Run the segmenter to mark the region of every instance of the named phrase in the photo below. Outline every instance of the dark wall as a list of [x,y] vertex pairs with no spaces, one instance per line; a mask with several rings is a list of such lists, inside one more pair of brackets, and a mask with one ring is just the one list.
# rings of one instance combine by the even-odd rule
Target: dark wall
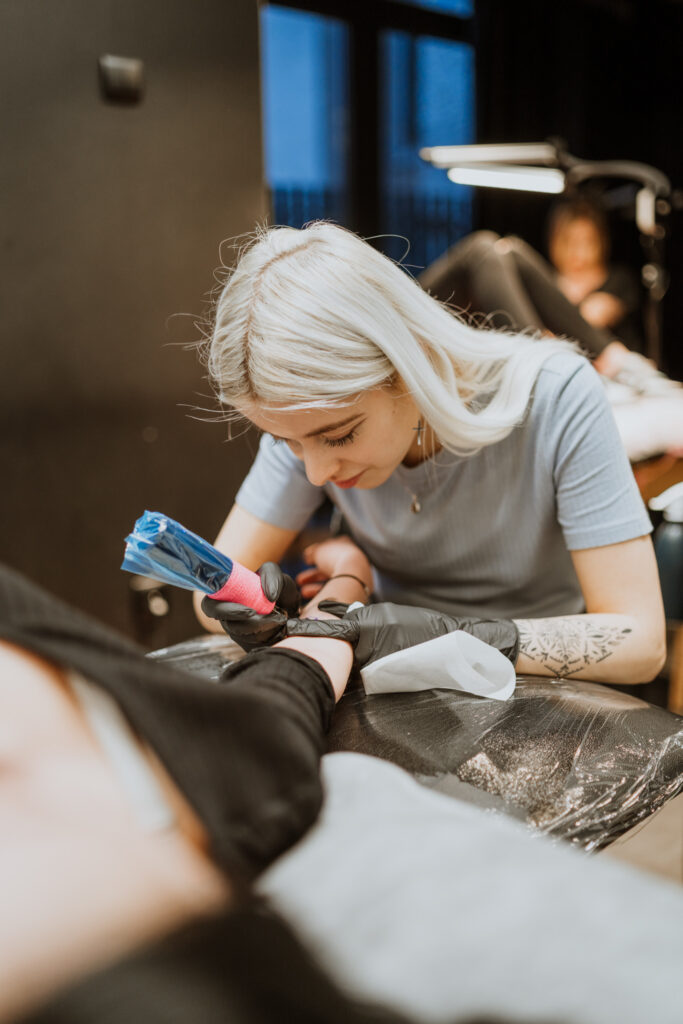
[[[225,428],[189,420],[180,403],[207,405],[208,388],[196,357],[178,344],[198,338],[191,316],[175,318],[173,314],[197,314],[212,284],[221,240],[250,230],[265,211],[262,181],[257,6],[252,0],[7,0],[0,7],[0,104],[3,135],[0,159],[0,302],[2,309],[0,355],[0,456],[3,482],[0,557],[119,628],[130,628],[128,577],[119,571],[123,538],[144,507],[162,509],[208,537],[215,535],[251,456],[245,441],[222,446]],[[133,106],[105,104],[98,92],[97,59],[104,52],[143,59],[147,87],[142,103]],[[166,640],[178,638],[194,628],[183,593],[177,594]]]
[[[679,129],[683,88],[683,5],[675,0],[564,0],[555,4],[542,0],[478,0],[478,65],[479,141],[538,141],[550,136],[565,137],[570,153],[588,159],[627,159],[644,161],[666,172],[675,187],[683,187],[683,135]],[[544,223],[549,201],[541,196],[479,190],[477,222],[498,231],[519,233],[538,247],[544,247]],[[676,377],[683,377],[683,348],[678,341],[683,314],[683,214],[672,216],[666,256],[673,280],[664,307],[664,354],[667,367]],[[635,228],[616,224],[616,247],[630,259],[640,258]]]

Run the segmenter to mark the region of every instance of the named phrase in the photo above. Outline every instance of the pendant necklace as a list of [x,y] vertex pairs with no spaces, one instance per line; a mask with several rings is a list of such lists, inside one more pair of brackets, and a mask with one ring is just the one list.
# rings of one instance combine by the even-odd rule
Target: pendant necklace
[[[435,455],[442,447],[432,431],[431,439],[430,452],[423,461],[427,463],[421,482],[423,493],[433,490],[436,483],[437,470],[433,460]],[[403,484],[404,489],[411,495],[410,512],[418,515],[422,510],[422,502],[418,492]],[[412,427],[417,436],[416,445],[419,449],[423,447],[423,433],[427,429],[421,417],[416,427]]]

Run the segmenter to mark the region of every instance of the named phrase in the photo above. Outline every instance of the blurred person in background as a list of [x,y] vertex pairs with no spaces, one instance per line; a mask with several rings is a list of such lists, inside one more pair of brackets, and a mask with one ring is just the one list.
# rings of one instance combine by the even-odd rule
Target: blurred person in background
[[579,342],[598,372],[631,388],[636,394],[669,395],[680,388],[640,354],[642,343],[639,320],[640,292],[636,276],[625,266],[610,264],[610,240],[606,216],[598,206],[582,197],[559,201],[549,213],[548,244],[552,266],[519,237],[501,237],[490,231],[479,231],[456,243],[418,277],[420,285],[434,297],[475,315],[484,314],[488,322],[498,326],[571,338]]

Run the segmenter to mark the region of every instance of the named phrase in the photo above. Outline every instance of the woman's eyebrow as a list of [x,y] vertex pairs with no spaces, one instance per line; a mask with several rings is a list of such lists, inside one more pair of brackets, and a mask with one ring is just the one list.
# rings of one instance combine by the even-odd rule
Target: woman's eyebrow
[[[340,421],[335,422],[316,429],[304,435],[305,439],[338,429],[360,419],[364,413],[357,413]],[[274,440],[287,442],[289,439],[281,437],[269,431],[267,431]]]
[[316,429],[304,435],[306,438],[315,436],[335,430],[347,425],[355,420],[358,420],[362,413],[356,413],[342,420],[332,423]]

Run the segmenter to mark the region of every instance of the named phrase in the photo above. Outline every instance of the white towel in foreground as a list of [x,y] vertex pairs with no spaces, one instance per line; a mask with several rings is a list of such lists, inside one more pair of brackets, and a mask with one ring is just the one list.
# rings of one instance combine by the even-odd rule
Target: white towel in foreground
[[530,832],[518,822],[427,789],[393,764],[356,753],[330,753],[322,759],[325,799],[320,817],[304,838],[259,877],[258,888],[293,927],[303,943],[351,998],[377,1002],[423,1024],[448,1024],[455,1020],[582,1024],[681,1024],[683,1001],[683,889],[631,868]]
[[428,689],[448,689],[466,692],[502,701],[507,700],[514,692],[516,681],[514,666],[500,651],[466,632],[458,630],[417,645],[388,655],[363,668],[361,674],[366,693],[371,694],[418,691]]

